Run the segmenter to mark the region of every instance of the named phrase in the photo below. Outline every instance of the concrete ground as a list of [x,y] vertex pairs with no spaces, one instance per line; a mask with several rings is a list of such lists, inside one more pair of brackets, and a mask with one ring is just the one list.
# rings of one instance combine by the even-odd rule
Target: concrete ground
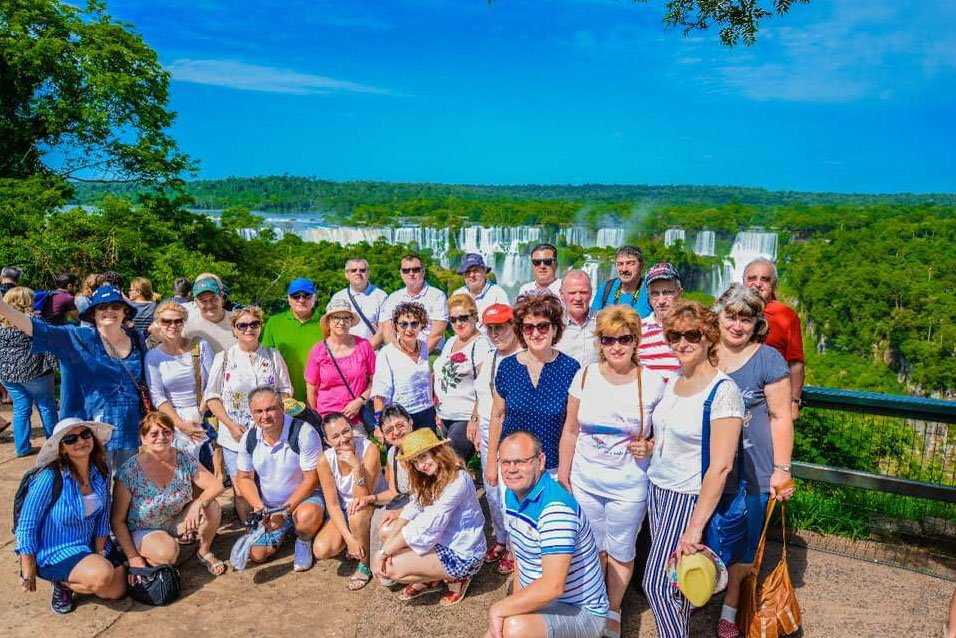
[[[482,637],[486,628],[488,605],[506,595],[507,579],[487,567],[476,577],[464,602],[449,609],[440,609],[436,594],[404,604],[397,600],[397,593],[373,583],[357,593],[344,589],[355,563],[325,561],[303,574],[292,573],[291,547],[287,547],[274,562],[214,579],[192,557],[182,566],[183,597],[168,608],[150,608],[127,599],[111,604],[80,596],[75,613],[57,617],[49,610],[50,586],[41,580],[35,593],[21,593],[17,582],[18,564],[11,532],[13,495],[24,471],[33,465],[35,456],[16,459],[9,429],[0,436],[0,635],[6,638],[77,638],[148,635],[152,638],[195,636],[326,636],[330,638],[414,637],[429,636]],[[791,548],[790,569],[804,617],[804,637],[938,637],[955,584],[934,577],[811,550]],[[625,601],[623,635],[629,638],[657,636],[651,613],[642,595],[632,587]],[[719,609],[717,599],[692,617],[691,636],[712,637]],[[240,533],[234,522],[225,524],[213,548],[223,559]],[[773,564],[779,558],[779,546],[770,544],[766,563]],[[42,432],[35,428],[34,445],[42,443]],[[9,419],[9,406],[2,406],[0,413]]]

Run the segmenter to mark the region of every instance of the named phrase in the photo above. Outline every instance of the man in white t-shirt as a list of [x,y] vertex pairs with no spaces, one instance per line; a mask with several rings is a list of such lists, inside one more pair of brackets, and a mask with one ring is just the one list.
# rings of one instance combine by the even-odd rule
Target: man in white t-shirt
[[644,286],[647,290],[653,313],[641,322],[642,333],[638,350],[639,359],[641,366],[658,373],[668,381],[681,375],[681,364],[664,338],[663,319],[677,300],[682,297],[682,289],[678,271],[668,262],[661,262],[650,268],[646,274]]
[[426,342],[428,352],[432,352],[444,345],[444,334],[448,319],[447,298],[444,292],[428,284],[425,279],[425,271],[421,258],[413,253],[402,258],[400,266],[401,276],[405,286],[389,295],[381,311],[381,324],[385,343],[397,344],[395,329],[392,323],[392,313],[395,307],[404,302],[416,302],[424,307],[428,317],[428,325],[421,331],[421,336]]
[[526,294],[548,293],[558,297],[560,293],[561,279],[556,276],[558,264],[557,249],[554,245],[545,243],[533,247],[531,258],[533,271],[535,280],[521,286],[518,291],[518,296]]
[[466,253],[462,259],[462,263],[458,271],[465,278],[465,285],[455,290],[452,295],[467,294],[473,298],[477,306],[479,319],[478,323],[479,329],[482,325],[480,318],[485,310],[489,307],[496,304],[511,305],[507,293],[502,287],[493,282],[489,281],[487,275],[492,269],[485,265],[483,258],[479,253]]
[[598,360],[597,350],[595,343],[596,313],[590,309],[592,290],[590,279],[586,273],[581,270],[570,270],[561,281],[560,298],[565,308],[565,329],[561,339],[555,346],[560,351],[576,360],[583,367]]
[[360,319],[359,323],[350,329],[350,333],[356,336],[362,337],[370,341],[373,348],[378,349],[383,344],[382,317],[381,313],[388,296],[384,291],[370,283],[370,279],[368,262],[361,258],[352,258],[345,263],[345,275],[349,283],[346,288],[335,293],[330,299],[330,303],[343,299],[349,302],[354,312],[359,315]]
[[249,406],[255,425],[246,431],[239,443],[238,470],[234,486],[257,513],[266,513],[268,532],[253,545],[249,557],[260,564],[273,556],[282,543],[294,533],[297,537],[294,556],[294,571],[307,571],[313,564],[312,541],[323,521],[325,504],[321,494],[316,467],[323,448],[318,435],[312,427],[285,414],[281,396],[272,386],[260,386],[249,393]]
[[187,310],[189,314],[183,332],[183,336],[188,339],[198,338],[205,339],[215,353],[219,353],[237,343],[230,320],[232,313],[224,309],[224,296],[222,286],[215,277],[205,277],[196,281],[192,289],[196,310]]

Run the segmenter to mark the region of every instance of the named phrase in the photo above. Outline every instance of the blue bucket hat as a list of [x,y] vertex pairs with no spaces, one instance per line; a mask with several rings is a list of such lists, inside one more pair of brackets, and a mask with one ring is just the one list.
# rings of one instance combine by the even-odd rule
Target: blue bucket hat
[[473,267],[481,267],[485,269],[486,273],[491,271],[491,268],[485,265],[482,255],[475,253],[466,253],[463,257],[461,266],[458,270],[458,274],[463,274]]
[[108,285],[102,285],[90,297],[90,304],[86,310],[78,317],[82,320],[93,324],[93,314],[96,307],[102,305],[117,302],[124,304],[128,313],[127,318],[132,318],[137,314],[137,310],[123,295],[119,290],[112,286]]

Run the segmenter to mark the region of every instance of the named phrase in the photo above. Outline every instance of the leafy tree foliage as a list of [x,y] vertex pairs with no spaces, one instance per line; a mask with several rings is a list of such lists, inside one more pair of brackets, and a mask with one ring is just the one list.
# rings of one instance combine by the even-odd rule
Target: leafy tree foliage
[[[765,3],[761,0],[667,0],[664,22],[666,25],[680,27],[688,34],[694,31],[707,29],[712,25],[718,25],[721,42],[728,46],[733,46],[741,42],[748,46],[755,43],[759,23],[775,14],[780,15],[787,14],[793,4],[808,4],[810,0],[769,0]],[[634,0],[645,3],[649,0]]]

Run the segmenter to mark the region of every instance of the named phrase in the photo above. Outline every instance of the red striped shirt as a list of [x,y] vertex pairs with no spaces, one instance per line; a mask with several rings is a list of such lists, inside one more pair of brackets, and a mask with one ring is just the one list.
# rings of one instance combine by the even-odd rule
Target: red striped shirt
[[668,381],[681,375],[681,365],[664,338],[662,325],[657,322],[653,314],[641,321],[642,331],[638,353],[640,364],[647,369],[656,371]]

